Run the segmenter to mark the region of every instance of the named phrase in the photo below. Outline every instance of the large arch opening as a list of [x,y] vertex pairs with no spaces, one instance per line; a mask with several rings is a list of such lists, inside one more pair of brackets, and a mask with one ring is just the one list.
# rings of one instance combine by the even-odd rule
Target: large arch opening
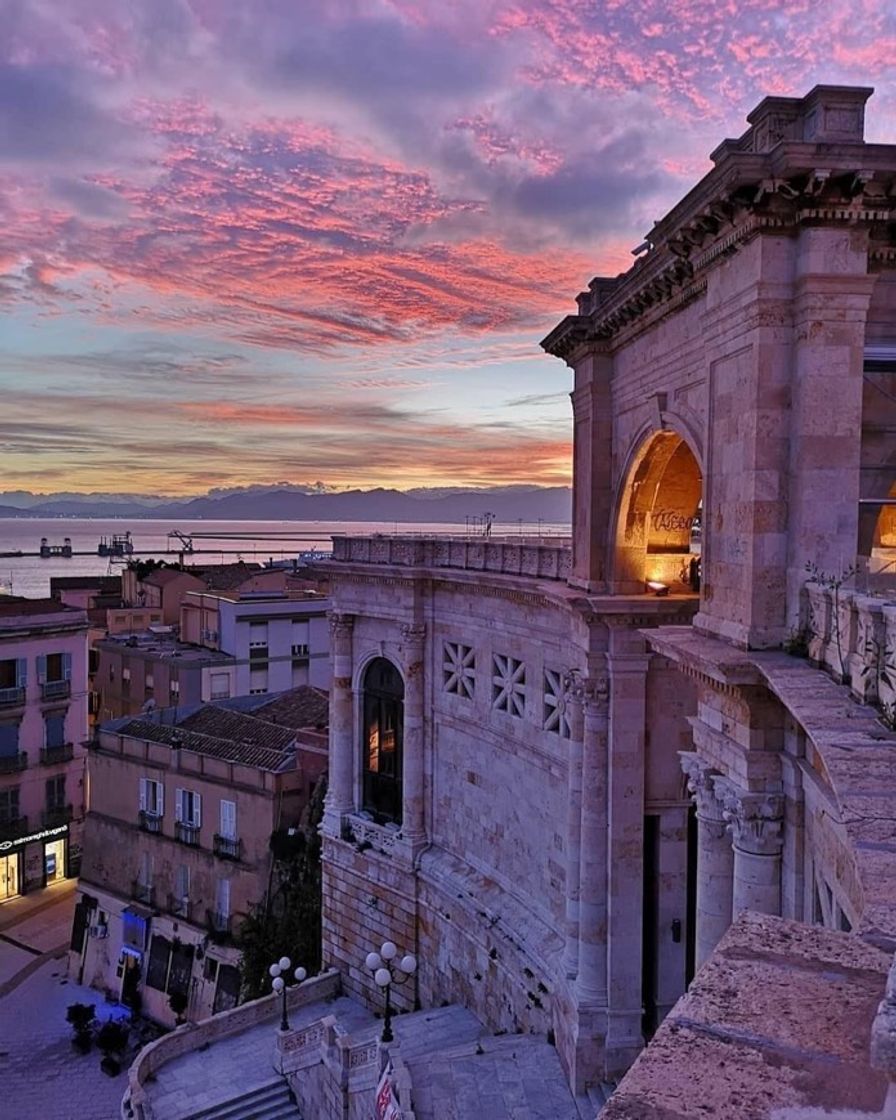
[[646,439],[627,472],[618,506],[612,570],[612,590],[617,593],[634,594],[650,590],[648,583],[659,585],[653,591],[695,592],[699,590],[703,472],[687,441],[675,431],[660,431]]
[[371,814],[377,823],[402,823],[402,773],[403,767],[404,683],[396,666],[385,658],[379,657],[371,661],[364,674],[362,692],[362,809]]
[[887,497],[889,504],[863,503],[859,519],[859,545],[860,563],[863,557],[867,568],[866,591],[891,591],[896,585],[896,482],[890,487]]

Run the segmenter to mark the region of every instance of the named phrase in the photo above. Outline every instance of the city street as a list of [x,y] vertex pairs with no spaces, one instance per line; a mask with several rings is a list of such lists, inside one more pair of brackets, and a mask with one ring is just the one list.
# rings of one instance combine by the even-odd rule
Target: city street
[[71,1030],[65,1019],[67,1006],[75,1002],[95,1003],[99,1021],[111,1016],[116,1010],[105,1005],[100,994],[67,981],[65,956],[71,927],[75,883],[70,881],[32,896],[14,900],[0,907],[0,1072],[5,1080],[1,1114],[17,1120],[117,1120],[126,1083],[126,1072],[112,1079],[100,1071],[100,1053],[96,1049],[82,1056],[71,1047]]

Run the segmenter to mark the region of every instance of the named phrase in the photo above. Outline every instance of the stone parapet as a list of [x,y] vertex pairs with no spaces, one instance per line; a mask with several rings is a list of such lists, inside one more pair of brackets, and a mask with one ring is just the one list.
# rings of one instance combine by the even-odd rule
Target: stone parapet
[[447,568],[528,577],[540,580],[568,580],[572,569],[572,555],[570,541],[566,537],[548,541],[543,538],[423,537],[373,535],[333,537],[332,564],[355,564],[421,568]]
[[[220,1013],[196,1024],[186,1024],[143,1048],[129,1068],[127,1090],[121,1114],[133,1120],[164,1120],[154,1114],[144,1086],[163,1065],[191,1052],[203,1050],[213,1043],[233,1036],[267,1021],[273,1022],[280,1014],[281,998],[272,994]],[[290,1011],[317,1001],[335,998],[340,993],[341,981],[338,972],[331,970],[288,989],[286,1002]]]

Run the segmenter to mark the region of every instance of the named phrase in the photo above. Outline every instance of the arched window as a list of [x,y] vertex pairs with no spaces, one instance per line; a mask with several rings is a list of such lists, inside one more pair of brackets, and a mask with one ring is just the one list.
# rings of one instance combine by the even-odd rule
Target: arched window
[[371,813],[379,823],[391,822],[402,823],[402,765],[404,688],[402,678],[394,665],[384,658],[378,658],[371,662],[364,675],[363,692],[363,761],[363,809]]

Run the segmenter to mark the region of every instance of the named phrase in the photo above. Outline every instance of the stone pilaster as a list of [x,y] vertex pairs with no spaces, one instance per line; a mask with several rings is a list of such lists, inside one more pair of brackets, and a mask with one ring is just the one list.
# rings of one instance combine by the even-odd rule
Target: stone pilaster
[[352,640],[354,617],[349,614],[330,612],[332,675],[330,703],[330,737],[329,782],[323,825],[324,831],[333,836],[340,837],[342,818],[354,808],[354,706],[352,684],[353,657]]
[[735,916],[745,909],[775,915],[781,914],[781,856],[783,844],[783,797],[776,793],[744,791],[727,779],[718,779],[716,784],[724,798],[724,814],[733,838],[734,866],[732,911]]
[[607,970],[607,770],[608,728],[608,687],[606,678],[584,682],[584,711],[579,922],[579,952],[576,990],[579,1007],[606,1009],[608,997]]
[[584,692],[581,680],[576,673],[570,673],[565,680],[565,700],[570,730],[568,745],[568,775],[566,839],[566,883],[565,892],[566,946],[564,962],[566,975],[573,979],[578,973],[580,877],[582,807],[582,778],[584,715]]
[[402,650],[405,676],[402,834],[413,850],[426,843],[424,805],[424,661],[425,625],[409,624],[401,627]]
[[603,591],[606,586],[606,564],[610,543],[607,536],[613,499],[612,458],[612,397],[611,392],[613,360],[609,354],[592,345],[577,353],[574,363],[575,387],[571,395],[573,408],[573,569],[571,584],[593,591]]
[[712,774],[710,766],[694,752],[679,752],[682,768],[687,778],[688,789],[694,799],[697,822],[697,857],[695,964],[698,969],[712,952],[732,922],[733,906],[734,853],[727,827],[724,806],[715,785],[720,776]]
[[609,678],[608,830],[609,834],[608,883],[608,1009],[607,1061],[610,1072],[627,1069],[642,1047],[642,952],[644,873],[644,775],[646,707],[646,681],[650,657],[645,651],[645,641],[629,619],[610,627],[607,660]]

